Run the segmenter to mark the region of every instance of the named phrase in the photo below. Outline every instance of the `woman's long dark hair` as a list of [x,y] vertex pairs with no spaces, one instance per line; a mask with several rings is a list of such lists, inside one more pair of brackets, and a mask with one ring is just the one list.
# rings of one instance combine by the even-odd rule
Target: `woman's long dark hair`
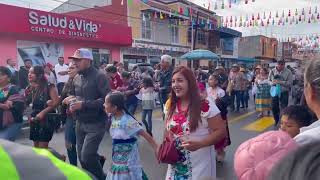
[[0,73],[3,75],[5,75],[11,80],[7,83],[10,83],[11,82],[12,74],[10,70],[9,69],[9,68],[2,66],[0,66]]
[[[188,83],[188,90],[187,95],[189,99],[190,103],[189,108],[189,113],[190,131],[193,132],[197,129],[198,126],[201,121],[201,115],[200,117],[201,111],[201,100],[199,92],[197,85],[196,79],[193,72],[188,68],[183,66],[179,66],[174,70],[173,75],[173,76],[178,73],[181,73],[186,79]],[[176,108],[178,98],[172,88],[171,91],[171,96],[170,94],[171,101],[168,118],[169,119],[171,118]]]
[[119,111],[123,111],[127,114],[129,115],[134,119],[136,118],[129,112],[125,106],[125,99],[124,95],[118,92],[112,92],[107,95],[107,100],[111,105],[116,106]]
[[36,82],[39,86],[41,90],[44,90],[48,84],[47,78],[45,76],[44,67],[42,66],[36,65],[38,66],[35,66],[33,67],[33,71],[36,77]]

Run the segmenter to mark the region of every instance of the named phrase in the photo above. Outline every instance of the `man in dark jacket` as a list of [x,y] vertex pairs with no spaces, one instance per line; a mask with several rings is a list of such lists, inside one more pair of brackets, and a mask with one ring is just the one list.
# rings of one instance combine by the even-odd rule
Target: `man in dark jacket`
[[70,105],[70,111],[74,114],[77,121],[76,126],[77,148],[80,161],[82,167],[92,173],[100,180],[105,180],[105,175],[101,165],[99,162],[100,158],[97,152],[106,130],[106,120],[107,118],[103,106],[105,96],[110,92],[109,83],[105,75],[91,65],[93,59],[92,52],[87,49],[82,48],[77,50],[71,58],[75,64],[75,65],[78,70],[78,75],[74,78],[73,85],[74,87],[71,93],[76,97],[76,102],[72,102]]
[[25,89],[29,84],[28,76],[29,70],[32,66],[32,60],[30,59],[25,59],[24,62],[25,66],[21,66],[18,75],[19,73],[19,86],[21,89]]
[[[160,85],[159,92],[160,98],[160,102],[163,110],[165,104],[168,98],[169,92],[170,94],[171,89],[172,71],[171,65],[172,63],[172,57],[168,55],[163,55],[161,58],[161,63],[160,61],[161,68],[160,75],[159,73]],[[164,116],[163,117],[164,119]]]

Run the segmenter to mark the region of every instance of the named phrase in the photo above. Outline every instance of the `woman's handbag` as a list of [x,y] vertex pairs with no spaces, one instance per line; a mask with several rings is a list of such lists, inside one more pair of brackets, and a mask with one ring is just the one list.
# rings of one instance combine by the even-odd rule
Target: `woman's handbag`
[[174,164],[176,164],[180,159],[181,155],[177,148],[176,149],[176,144],[175,146],[176,141],[173,137],[172,132],[169,131],[168,130],[165,138],[161,145],[160,144],[157,160],[158,158],[159,163]]

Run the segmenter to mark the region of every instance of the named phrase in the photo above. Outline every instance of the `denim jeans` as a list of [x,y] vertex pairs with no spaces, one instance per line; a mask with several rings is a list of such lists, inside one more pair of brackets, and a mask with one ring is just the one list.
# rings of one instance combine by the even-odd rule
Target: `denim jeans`
[[65,142],[68,155],[68,158],[71,165],[77,166],[77,158],[76,141],[75,124],[75,120],[69,118],[66,120],[65,129]]
[[239,111],[240,107],[240,102],[243,107],[244,105],[244,91],[237,90],[233,90],[235,91],[232,91],[231,96],[231,107],[233,111],[235,108],[234,104],[236,100],[236,110]]
[[22,123],[15,123],[6,128],[2,130],[0,130],[0,139],[4,139],[10,141],[15,141],[15,140],[20,133],[21,133]]
[[288,106],[289,94],[289,92],[287,91],[283,92],[281,92],[280,97],[277,96],[272,98],[272,110],[274,118],[276,124],[277,126],[280,120],[280,111]]
[[[152,133],[152,114],[153,110],[151,109],[144,109],[142,112],[142,121],[144,124],[148,133]],[[147,120],[146,122],[146,118],[147,116]]]
[[248,104],[250,96],[249,95],[249,91],[247,88],[244,92],[243,90],[243,101],[245,103],[241,105],[245,107],[248,108]]
[[[162,111],[163,113],[164,111],[164,107],[168,99],[168,93],[159,93],[159,97]],[[165,120],[165,116],[164,113],[162,114],[163,116],[163,120]]]

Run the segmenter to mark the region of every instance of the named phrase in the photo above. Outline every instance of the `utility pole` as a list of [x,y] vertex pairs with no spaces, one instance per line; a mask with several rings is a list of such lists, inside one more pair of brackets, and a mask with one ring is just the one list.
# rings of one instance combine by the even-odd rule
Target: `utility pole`
[[192,50],[195,50],[196,46],[197,38],[197,33],[199,24],[198,23],[199,15],[199,11],[197,11],[196,22],[194,35],[193,33],[193,39]]
[[[195,25],[195,29],[194,31],[195,31],[193,35],[192,50],[195,50],[196,46],[197,38],[197,34],[199,25],[198,23],[199,15],[199,11],[197,11],[196,21]],[[194,65],[196,60],[193,60],[191,63],[191,69],[193,69]],[[193,24],[192,22],[192,28],[193,26]],[[192,29],[192,33],[193,32],[193,28]]]

